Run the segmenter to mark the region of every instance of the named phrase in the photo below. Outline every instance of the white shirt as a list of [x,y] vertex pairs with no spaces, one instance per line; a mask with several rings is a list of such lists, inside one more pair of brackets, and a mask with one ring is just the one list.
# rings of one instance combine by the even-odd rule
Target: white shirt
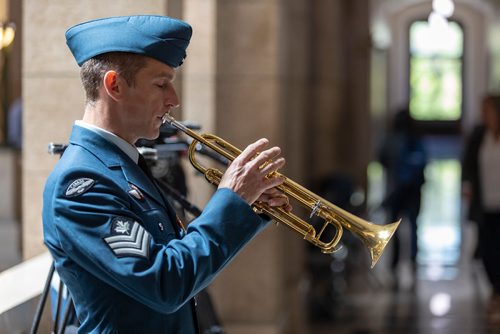
[[85,122],[80,120],[75,121],[75,125],[85,128],[97,133],[102,136],[107,140],[116,145],[136,163],[138,163],[139,155],[137,148],[118,136],[108,131],[94,125]]
[[484,207],[486,211],[500,211],[500,141],[495,141],[493,134],[487,131],[480,149],[479,158],[479,169],[481,182],[482,196]]

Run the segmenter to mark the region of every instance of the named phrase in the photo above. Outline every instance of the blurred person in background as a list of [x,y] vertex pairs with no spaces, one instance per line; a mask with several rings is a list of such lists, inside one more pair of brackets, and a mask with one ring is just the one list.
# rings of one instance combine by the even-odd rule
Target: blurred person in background
[[478,224],[478,243],[475,256],[481,259],[487,276],[492,288],[492,304],[497,311],[496,316],[500,322],[500,171],[500,95],[487,95],[482,99],[481,110],[482,124],[477,125],[469,135],[466,141],[462,162],[462,194],[469,204],[468,219]]
[[[381,146],[379,153],[379,160],[386,170],[387,178],[387,194],[381,205],[387,212],[392,222],[403,218],[403,222],[408,221],[410,225],[410,257],[413,274],[415,273],[418,248],[417,233],[417,221],[421,204],[421,188],[425,181],[424,170],[427,163],[427,153],[421,137],[417,132],[415,120],[411,116],[408,107],[398,111],[394,117],[391,127]],[[391,267],[395,280],[395,288],[399,288],[397,269],[400,262],[400,243],[399,230],[394,237]]]

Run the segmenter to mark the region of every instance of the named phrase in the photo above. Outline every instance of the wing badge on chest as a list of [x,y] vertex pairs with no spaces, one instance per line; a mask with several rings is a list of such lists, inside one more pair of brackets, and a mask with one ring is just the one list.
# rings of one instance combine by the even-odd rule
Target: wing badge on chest
[[73,181],[67,188],[65,193],[66,197],[73,197],[78,196],[82,194],[88,190],[95,184],[95,180],[88,178],[80,178],[78,179]]

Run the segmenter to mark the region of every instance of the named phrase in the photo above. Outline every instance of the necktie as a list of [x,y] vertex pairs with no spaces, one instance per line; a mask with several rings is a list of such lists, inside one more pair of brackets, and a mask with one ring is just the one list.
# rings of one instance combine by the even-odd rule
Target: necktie
[[139,154],[138,165],[143,171],[152,181],[154,180],[154,176],[153,176],[151,171],[143,155]]
[[[171,222],[176,221],[177,225],[178,225],[179,229],[185,232],[185,228],[175,211],[167,199],[164,195],[163,191],[156,181],[143,155],[139,154],[138,165],[148,177],[152,183],[158,191],[162,198],[169,212]],[[176,233],[179,238],[180,235],[180,231],[176,229]],[[172,224],[174,227],[173,223]]]

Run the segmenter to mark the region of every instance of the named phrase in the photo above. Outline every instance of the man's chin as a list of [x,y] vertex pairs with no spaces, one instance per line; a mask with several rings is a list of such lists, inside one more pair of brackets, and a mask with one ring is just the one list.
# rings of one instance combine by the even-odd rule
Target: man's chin
[[155,140],[159,138],[160,134],[160,130],[158,128],[157,130],[153,132],[150,134],[144,136],[139,139],[148,140]]
[[157,131],[149,137],[146,139],[151,140],[155,140],[159,138],[160,134],[159,128],[158,131]]

